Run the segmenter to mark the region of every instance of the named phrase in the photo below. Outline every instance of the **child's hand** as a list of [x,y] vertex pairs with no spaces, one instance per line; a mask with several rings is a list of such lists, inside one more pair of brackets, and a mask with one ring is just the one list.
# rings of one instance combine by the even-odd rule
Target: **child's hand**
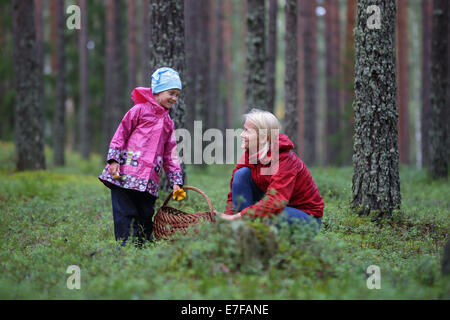
[[109,170],[110,174],[114,176],[119,175],[120,171],[120,167],[119,163],[115,162],[114,162],[110,165]]
[[178,185],[173,185],[173,190],[174,192],[178,190],[179,188],[180,190],[180,186]]

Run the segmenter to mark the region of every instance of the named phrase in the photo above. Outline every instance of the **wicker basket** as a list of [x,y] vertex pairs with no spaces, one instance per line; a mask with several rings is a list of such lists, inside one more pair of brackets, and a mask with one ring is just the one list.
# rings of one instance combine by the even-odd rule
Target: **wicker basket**
[[172,197],[173,193],[169,193],[163,204],[158,211],[154,218],[153,225],[153,233],[156,239],[169,239],[172,234],[181,229],[186,235],[186,227],[198,224],[202,220],[215,222],[215,216],[211,201],[204,192],[197,188],[184,185],[183,190],[192,190],[201,194],[205,199],[209,207],[209,211],[205,212],[188,213],[172,207],[167,206],[167,204]]

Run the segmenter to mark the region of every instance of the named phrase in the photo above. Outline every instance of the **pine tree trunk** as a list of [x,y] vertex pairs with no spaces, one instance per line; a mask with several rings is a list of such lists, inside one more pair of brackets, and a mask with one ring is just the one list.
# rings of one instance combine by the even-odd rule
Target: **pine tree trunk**
[[325,31],[326,43],[326,96],[327,94],[326,103],[326,142],[326,163],[330,165],[336,165],[340,149],[340,145],[338,137],[340,120],[340,90],[338,86],[339,81],[338,77],[340,56],[340,40],[339,11],[338,0],[325,0],[325,6],[326,10],[325,23],[326,27]]
[[199,72],[195,84],[195,90],[198,106],[199,117],[195,120],[203,119],[203,130],[213,127],[210,121],[210,94],[212,90],[212,85],[210,80],[211,62],[211,57],[212,51],[209,49],[211,44],[203,39],[210,39],[212,12],[212,2],[209,0],[205,2],[203,1],[199,11],[198,24],[198,28],[196,32],[196,46],[198,54],[198,68]]
[[297,0],[287,0],[285,7],[286,24],[285,41],[286,48],[285,53],[285,111],[284,126],[286,134],[290,137],[291,141],[297,146],[298,110],[298,95],[297,88],[298,90],[297,65],[298,61],[297,48]]
[[223,20],[224,62],[224,72],[225,76],[224,91],[224,109],[225,113],[224,118],[224,128],[229,129],[233,128],[233,108],[231,102],[233,95],[232,89],[233,89],[232,61],[231,55],[232,49],[232,27],[230,21],[232,14],[233,10],[233,6],[232,1],[228,0],[223,2],[223,7],[224,15]]
[[277,0],[269,0],[269,14],[268,31],[267,60],[266,64],[267,72],[267,110],[274,113],[275,107],[275,97],[276,93],[275,86],[276,64],[277,40],[277,19],[278,7]]
[[[184,0],[156,0],[151,2],[151,37],[150,42],[155,45],[151,46],[150,61],[151,70],[153,71],[161,67],[167,66],[176,70],[180,75],[184,89],[181,94],[176,105],[170,109],[170,115],[175,125],[175,129],[184,128],[185,118],[185,103],[184,101],[186,93],[185,70],[185,49],[184,12]],[[169,183],[165,176],[160,183],[162,189],[169,191]],[[183,179],[184,183],[187,184],[184,162],[182,163]],[[164,41],[164,39],[171,39],[171,41]]]
[[80,11],[81,15],[81,30],[79,30],[79,67],[80,89],[80,134],[81,154],[84,159],[89,159],[91,147],[90,136],[91,138],[91,133],[89,125],[89,120],[90,116],[89,111],[89,91],[88,84],[89,80],[87,43],[88,27],[87,21],[88,17],[87,4],[87,0],[79,0]]
[[131,99],[131,94],[132,90],[136,87],[137,79],[136,81],[137,63],[137,31],[136,18],[137,14],[136,7],[136,0],[127,0],[128,7],[127,10],[128,44],[128,54],[127,58],[128,66],[128,91],[130,94],[130,102],[131,106],[135,104],[133,102]]
[[307,165],[312,165],[316,163],[316,122],[317,98],[316,94],[317,86],[317,20],[315,10],[316,5],[314,1],[301,1],[300,4],[302,7],[302,25],[300,29],[303,30],[303,54],[304,76],[304,155],[303,159]]
[[[196,21],[194,33],[195,41],[195,67],[196,73],[193,79],[193,84],[191,92],[188,96],[196,101],[196,117],[192,119],[192,123],[195,121],[202,121],[202,135],[206,130],[215,126],[214,121],[215,117],[214,106],[214,97],[213,93],[216,88],[212,79],[213,64],[212,57],[214,53],[214,44],[210,41],[205,41],[205,39],[212,39],[214,31],[212,21],[214,16],[213,11],[213,0],[199,1],[197,5],[198,10],[195,10],[195,21]],[[206,145],[206,142],[203,142],[200,152],[194,147],[192,152],[197,151],[197,154],[193,153],[191,158],[194,163],[199,165],[199,167],[206,168],[206,164],[202,162],[202,151]],[[193,95],[193,91],[195,97],[190,97]],[[194,140],[191,145],[194,146]]]
[[354,94],[355,56],[355,48],[354,33],[356,13],[356,0],[347,0],[346,17],[346,22],[344,50],[342,57],[342,79],[343,87],[341,110],[343,116],[343,120],[341,123],[342,130],[341,153],[342,164],[350,165],[352,161],[353,124],[354,120],[353,111]]
[[448,148],[448,131],[450,119],[449,118],[449,103],[447,100],[448,66],[448,34],[449,12],[449,0],[433,0],[432,46],[431,55],[432,60],[431,65],[431,74],[432,78],[431,87],[431,120],[429,136],[430,142],[430,170],[433,178],[447,178],[448,172],[448,162],[450,154]]
[[[45,58],[44,43],[44,5],[43,0],[34,0],[34,12],[36,35],[36,42],[37,58],[39,59],[39,63],[41,67],[41,73],[44,73]],[[45,97],[45,92],[44,81],[39,82],[39,91],[43,93],[40,96],[40,100],[38,104],[42,109],[43,114],[45,115],[45,104],[44,105]],[[43,127],[47,123],[44,115],[44,120]],[[45,139],[45,128],[44,130],[44,141]]]
[[408,13],[410,18],[410,40],[410,53],[408,56],[408,61],[409,65],[414,66],[411,70],[410,77],[410,85],[411,89],[410,100],[410,107],[414,112],[414,130],[415,152],[415,160],[416,168],[421,169],[422,165],[421,128],[421,116],[420,118],[421,100],[420,94],[421,86],[421,68],[417,63],[417,61],[421,61],[421,50],[420,23],[416,23],[416,21],[420,21],[421,9],[421,2],[411,2],[408,9]]
[[378,211],[377,217],[390,215],[395,208],[399,208],[401,202],[399,172],[398,140],[397,128],[398,114],[396,102],[395,27],[396,6],[395,1],[381,2],[377,4],[382,14],[382,22],[379,29],[369,29],[368,24],[369,15],[366,10],[373,2],[369,0],[359,0],[357,8],[357,27],[355,35],[356,48],[355,101],[354,105],[355,119],[354,152],[353,161],[354,169],[352,185],[353,197],[353,207],[364,214],[368,214],[373,210]]
[[210,128],[217,128],[217,122],[218,118],[217,113],[218,108],[217,104],[219,100],[218,97],[218,87],[217,58],[217,43],[218,41],[216,32],[217,28],[217,17],[215,8],[220,3],[213,0],[209,0],[209,17],[208,24],[209,54],[210,59],[208,68],[209,70],[208,77],[209,75],[209,88],[207,106],[208,110],[206,114],[207,117],[206,122],[206,126],[202,129],[206,130]]
[[302,27],[303,25],[302,7],[300,1],[297,4],[297,21],[298,25],[297,40],[297,53],[298,57],[297,68],[298,85],[297,83],[298,101],[298,107],[297,112],[298,116],[297,127],[297,152],[300,158],[304,159],[304,65],[303,61],[304,51],[303,31]]
[[140,85],[147,87],[151,87],[151,72],[149,69],[148,62],[151,43],[150,42],[150,0],[142,0],[142,25],[140,26],[141,30],[141,38],[140,49],[141,47],[140,55],[141,55],[140,59],[141,71],[140,69],[141,76],[140,81],[141,81]]
[[121,17],[123,6],[122,0],[109,0],[106,2],[107,8],[107,30],[106,49],[105,102],[103,113],[104,117],[103,121],[104,127],[104,141],[103,145],[104,149],[104,154],[106,154],[110,141],[124,114],[124,97],[123,97],[125,81],[122,72],[123,63],[122,59],[123,53],[121,35],[122,23]]
[[429,167],[430,163],[430,152],[431,152],[429,135],[431,116],[431,46],[432,30],[432,20],[433,0],[422,1],[422,56],[422,81],[421,98],[422,102],[421,123],[422,149],[422,159],[424,167]]
[[199,53],[197,50],[197,44],[199,35],[200,12],[199,1],[192,1],[184,7],[185,23],[185,36],[186,44],[185,42],[186,58],[186,72],[185,81],[190,89],[191,93],[192,94],[185,96],[186,110],[187,111],[185,121],[186,128],[189,132],[193,132],[194,128],[194,121],[196,120],[197,110],[197,98],[198,93],[196,90],[196,83],[199,70]]
[[217,85],[216,92],[216,102],[213,107],[216,111],[217,123],[217,127],[224,131],[225,127],[225,101],[224,97],[225,93],[224,86],[225,88],[224,65],[224,56],[223,33],[223,1],[221,1],[216,3],[215,10],[216,23],[215,30],[216,56],[215,65],[214,65],[216,77],[214,80]]
[[[243,24],[241,31],[241,38],[240,36],[241,41],[240,46],[241,44],[241,56],[243,57],[242,62],[241,70],[247,70],[247,48],[248,30],[248,26],[247,22]],[[240,107],[240,115],[244,114],[248,109],[246,94],[247,90],[247,72],[241,72],[241,84],[243,89],[242,92],[242,103]],[[242,20],[246,21],[248,13],[248,0],[242,0],[241,3],[240,14]]]
[[42,66],[38,56],[36,41],[36,33],[34,19],[34,2],[27,0],[14,0],[12,5],[13,11],[13,38],[14,50],[13,54],[16,95],[15,122],[15,143],[17,158],[16,166],[18,170],[36,170],[45,169],[44,141],[43,130],[43,111],[41,103],[43,94],[40,84],[43,80],[42,71]]
[[56,102],[54,112],[53,138],[54,164],[58,166],[63,166],[65,163],[64,148],[65,150],[65,136],[66,138],[65,129],[66,129],[65,122],[65,102],[66,98],[65,83],[65,41],[64,37],[65,21],[64,3],[60,1],[56,1],[56,15],[55,17],[57,29],[56,28],[57,36],[56,58],[57,63],[56,70],[57,74],[56,85]]
[[265,2],[260,0],[248,0],[247,27],[247,54],[246,59],[247,63],[246,68],[246,77],[247,81],[246,86],[246,104],[247,110],[254,108],[265,110],[268,109],[267,92],[267,79],[265,65],[266,58],[265,35]]
[[409,93],[408,84],[409,80],[408,69],[408,4],[407,0],[398,0],[397,27],[397,88],[397,95],[399,111],[399,120],[398,124],[399,140],[399,148],[400,162],[408,165],[410,161],[409,156],[409,147],[410,143],[409,134],[409,118],[408,105]]

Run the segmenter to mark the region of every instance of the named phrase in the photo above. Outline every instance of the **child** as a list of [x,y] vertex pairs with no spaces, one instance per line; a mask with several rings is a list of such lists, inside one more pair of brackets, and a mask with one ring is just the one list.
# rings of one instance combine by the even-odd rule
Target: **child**
[[176,141],[174,130],[174,124],[169,115],[169,110],[177,101],[182,88],[180,77],[176,71],[167,67],[157,69],[153,74],[151,81],[151,88],[138,87],[134,89],[131,96],[135,104],[125,115],[111,141],[107,157],[107,164],[99,178],[111,191],[115,239],[121,239],[124,246],[130,234],[137,239],[140,245],[145,240],[152,241],[152,217],[154,213],[154,205],[158,195],[159,172],[162,166],[174,191],[178,190],[183,183],[181,167],[175,151]]

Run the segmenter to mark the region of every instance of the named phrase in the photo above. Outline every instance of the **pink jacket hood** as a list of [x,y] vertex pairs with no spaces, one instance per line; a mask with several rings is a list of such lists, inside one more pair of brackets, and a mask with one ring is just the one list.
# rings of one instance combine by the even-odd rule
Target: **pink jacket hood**
[[132,91],[131,98],[134,102],[136,104],[144,103],[146,102],[150,102],[153,104],[157,104],[151,88],[141,87],[137,87]]

